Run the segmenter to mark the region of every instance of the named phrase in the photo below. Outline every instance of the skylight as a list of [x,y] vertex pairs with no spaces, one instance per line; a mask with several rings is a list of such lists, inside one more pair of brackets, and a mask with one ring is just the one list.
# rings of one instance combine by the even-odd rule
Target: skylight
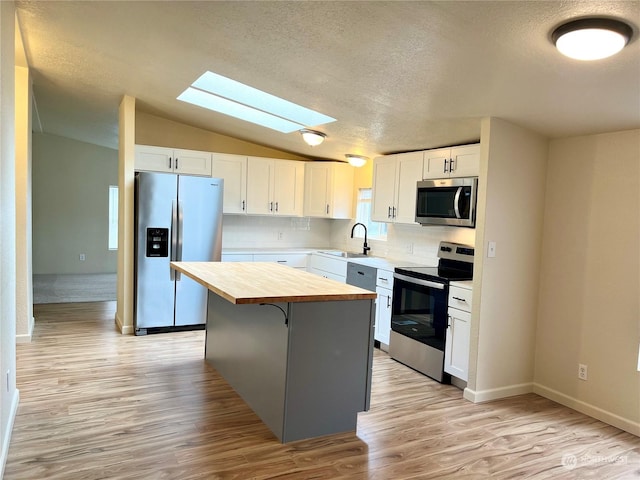
[[289,133],[310,126],[314,126],[334,122],[334,118],[301,106],[220,75],[207,71],[189,86],[177,99],[205,108],[285,133]]

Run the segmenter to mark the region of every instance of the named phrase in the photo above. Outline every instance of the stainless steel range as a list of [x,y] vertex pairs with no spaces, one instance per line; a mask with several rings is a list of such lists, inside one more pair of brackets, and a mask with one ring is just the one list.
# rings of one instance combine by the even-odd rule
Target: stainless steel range
[[394,276],[393,299],[389,353],[392,358],[442,383],[450,383],[450,375],[444,372],[444,356],[447,321],[449,282],[455,280],[471,280],[473,276],[474,247],[448,242],[441,242],[438,251],[439,262],[437,267],[422,267],[396,268]]

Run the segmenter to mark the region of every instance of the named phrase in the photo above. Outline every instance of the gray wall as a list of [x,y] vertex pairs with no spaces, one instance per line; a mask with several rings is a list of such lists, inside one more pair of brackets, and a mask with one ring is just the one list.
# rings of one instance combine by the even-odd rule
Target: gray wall
[[[33,133],[33,274],[111,273],[116,273],[117,251],[108,251],[108,187],[118,183],[118,151],[54,135]],[[86,255],[86,261],[78,260],[81,253]]]

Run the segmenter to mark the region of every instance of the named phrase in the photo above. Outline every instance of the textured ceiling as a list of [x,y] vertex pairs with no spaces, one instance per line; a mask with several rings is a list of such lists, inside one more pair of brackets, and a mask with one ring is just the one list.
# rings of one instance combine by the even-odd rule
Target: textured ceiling
[[[138,108],[147,112],[270,147],[320,158],[342,159],[346,152],[371,156],[478,140],[482,116],[500,117],[551,137],[599,133],[640,127],[640,1],[471,1],[430,2],[308,1],[160,2],[42,1],[16,3],[28,61],[34,72],[34,89],[41,126],[45,132],[117,148],[117,107],[124,93],[136,97]],[[335,117],[338,121],[317,128],[329,136],[323,145],[310,149],[297,133],[283,134],[182,103],[175,98],[207,69]],[[625,19],[634,29],[633,41],[618,55],[606,60],[582,63],[560,56],[549,40],[551,30],[568,19],[595,14]]]

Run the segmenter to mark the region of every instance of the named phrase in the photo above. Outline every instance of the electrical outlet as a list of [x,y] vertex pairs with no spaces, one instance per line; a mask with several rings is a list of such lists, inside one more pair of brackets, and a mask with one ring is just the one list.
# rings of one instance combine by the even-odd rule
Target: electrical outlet
[[86,259],[86,255],[84,253],[80,253],[82,254],[79,254],[79,260],[81,261],[85,261]]
[[578,378],[582,380],[586,381],[588,377],[587,372],[587,365],[583,364],[579,364],[578,369]]
[[278,232],[277,236],[278,240],[282,240],[284,235],[283,232]]
[[489,258],[494,258],[496,255],[496,243],[495,241],[491,241],[489,242],[488,243],[488,252],[487,254]]

